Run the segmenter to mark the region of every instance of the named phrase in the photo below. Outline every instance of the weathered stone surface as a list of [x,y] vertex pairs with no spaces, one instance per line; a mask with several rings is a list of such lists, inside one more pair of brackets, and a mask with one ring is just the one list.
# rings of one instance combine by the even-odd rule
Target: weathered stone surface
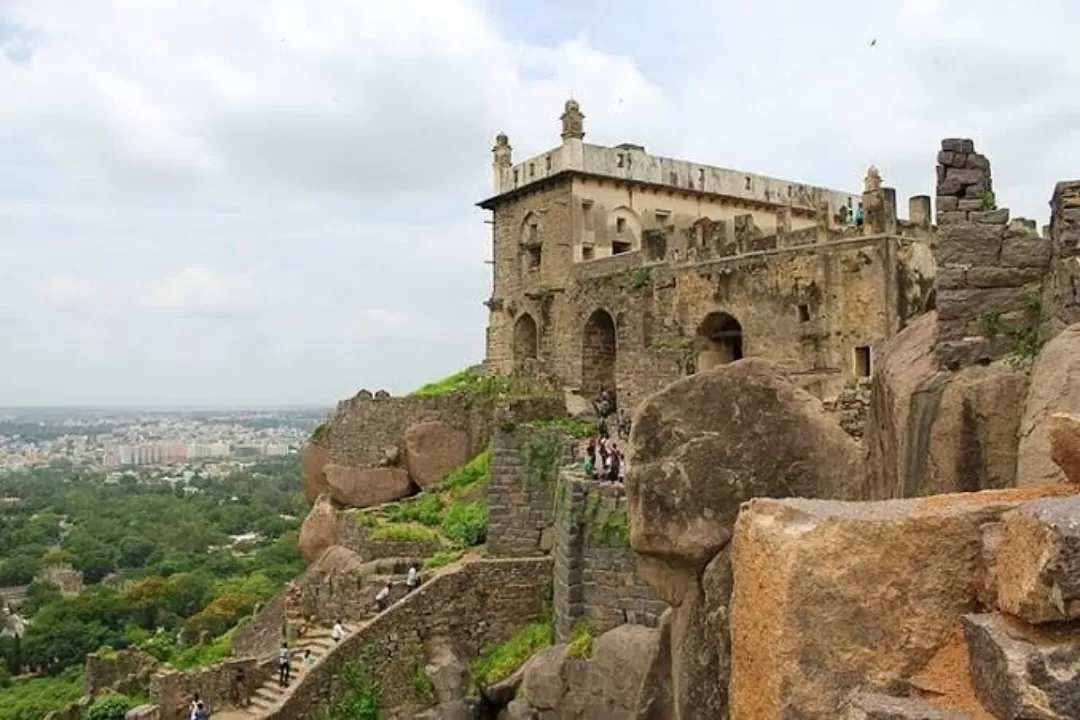
[[388,467],[368,468],[358,468],[328,463],[325,467],[330,496],[336,502],[347,507],[362,508],[399,500],[409,495],[412,487],[405,469]]
[[1080,630],[1073,626],[1051,630],[1034,628],[1000,615],[969,615],[964,618],[964,627],[971,659],[971,675],[977,695],[985,707],[997,717],[1038,720],[1068,720],[1080,717],[1080,674],[1075,671],[1080,662]]
[[566,691],[563,678],[563,666],[565,662],[566,645],[556,645],[542,652],[530,660],[521,684],[520,695],[532,706],[540,710],[553,710],[558,707]]
[[597,420],[596,411],[592,401],[574,392],[566,391],[564,395],[567,412],[573,418],[586,421],[593,421]]
[[1001,254],[1001,264],[1006,267],[1016,267],[1037,268],[1044,272],[1049,263],[1051,250],[1049,241],[1034,235],[1022,235],[1024,236],[1008,235],[1003,240]]
[[153,705],[143,705],[127,711],[125,715],[125,720],[159,720],[160,716],[160,707]]
[[908,678],[925,665],[973,605],[981,575],[982,526],[1034,495],[1062,492],[1063,485],[1037,489],[998,491],[869,503],[857,503],[796,499],[754,499],[745,505],[737,523],[732,548],[734,590],[731,601],[732,657],[732,720],[771,720],[792,717],[838,717],[849,694],[864,687],[885,687]]
[[1069,327],[1048,342],[1039,355],[1032,369],[1030,389],[1025,400],[1021,422],[1017,464],[1017,485],[1023,485],[1065,481],[1064,473],[1053,460],[1049,434],[1049,417],[1057,412],[1080,414],[1080,346],[1080,323]]
[[971,713],[943,709],[936,707],[925,700],[914,698],[900,698],[874,693],[864,692],[855,694],[850,703],[844,719],[849,720],[973,720]]
[[[937,309],[939,322],[957,319],[975,319],[991,312],[1003,313],[1025,309],[1032,294],[1038,292],[1038,284],[1031,286],[954,289],[940,289],[938,293],[938,304]],[[968,271],[969,285],[971,276],[975,269]]]
[[410,477],[419,487],[424,488],[440,483],[450,471],[468,462],[469,442],[468,435],[443,422],[435,421],[413,424],[406,429],[404,436],[406,463]]
[[470,700],[459,699],[444,702],[433,708],[414,715],[414,720],[474,720],[478,717],[475,703]]
[[427,644],[427,650],[430,661],[424,668],[424,672],[430,680],[441,703],[447,703],[465,698],[468,690],[469,672],[467,667],[453,651],[449,644],[445,639],[440,638],[436,640],[429,640]]
[[1051,449],[1051,457],[1062,471],[1069,482],[1080,483],[1080,416],[1066,413],[1056,413],[1049,418],[1049,434]]
[[978,211],[980,212],[971,212],[969,219],[973,222],[995,225],[1004,225],[1008,223],[1009,219],[1009,211],[1006,207],[1001,209]]
[[998,602],[1002,609],[1030,623],[1040,623],[1080,619],[1080,496],[1030,503],[1004,516],[998,556]]
[[939,212],[944,211],[954,211],[958,209],[958,199],[954,196],[938,196],[936,199],[936,208]]
[[515,699],[508,704],[504,711],[500,712],[499,716],[499,720],[538,720],[539,716],[536,710],[524,699]]
[[997,264],[1002,246],[1002,237],[1000,229],[980,223],[957,223],[939,229],[935,254],[939,264],[958,263],[979,266],[991,266]]
[[974,267],[966,271],[966,283],[972,287],[981,288],[1014,287],[1038,282],[1043,272],[1038,268]]
[[330,460],[329,450],[314,443],[308,443],[304,449],[300,465],[301,488],[308,501],[314,503],[318,497],[330,488],[324,471],[325,466]]
[[338,532],[336,511],[328,495],[324,494],[318,498],[302,524],[298,541],[300,551],[309,564],[314,562],[328,548],[338,543]]

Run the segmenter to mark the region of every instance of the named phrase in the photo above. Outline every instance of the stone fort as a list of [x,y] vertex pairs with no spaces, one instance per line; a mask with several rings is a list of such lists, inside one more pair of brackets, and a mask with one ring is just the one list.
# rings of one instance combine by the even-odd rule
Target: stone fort
[[[486,368],[499,374],[538,373],[589,399],[603,389],[618,390],[620,406],[628,408],[680,377],[749,355],[770,358],[806,389],[824,399],[871,375],[877,350],[912,318],[933,307],[935,264],[929,247],[932,229],[929,196],[911,197],[907,221],[898,218],[896,196],[871,166],[862,193],[837,190],[652,155],[639,145],[602,146],[584,143],[584,113],[572,98],[564,107],[560,146],[515,164],[507,135],[498,134],[493,150],[494,195],[478,205],[493,212],[493,287],[486,350]],[[861,203],[866,220],[858,226],[850,221]]]

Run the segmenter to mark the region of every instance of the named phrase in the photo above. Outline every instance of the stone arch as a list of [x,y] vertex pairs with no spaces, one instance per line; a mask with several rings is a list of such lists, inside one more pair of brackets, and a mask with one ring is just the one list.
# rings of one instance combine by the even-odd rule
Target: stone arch
[[716,366],[743,358],[743,333],[741,325],[736,318],[725,312],[714,312],[707,315],[698,326],[695,336],[695,347],[697,355],[696,367],[699,372]]
[[535,321],[529,313],[522,313],[515,322],[513,330],[513,355],[515,364],[518,365],[528,359],[534,359],[538,357],[538,329]]
[[597,309],[590,316],[584,327],[582,342],[582,391],[587,398],[594,398],[603,390],[610,390],[614,395],[616,388],[616,371],[617,351],[616,326],[613,317],[606,310]]
[[542,262],[542,251],[541,228],[539,216],[534,212],[530,211],[524,216],[520,229],[519,249],[520,255],[520,267],[523,272],[534,272],[540,269]]
[[642,228],[641,219],[635,211],[626,206],[620,206],[611,210],[608,216],[607,225],[608,234],[611,244],[611,253],[615,255],[627,252],[639,250],[641,246]]

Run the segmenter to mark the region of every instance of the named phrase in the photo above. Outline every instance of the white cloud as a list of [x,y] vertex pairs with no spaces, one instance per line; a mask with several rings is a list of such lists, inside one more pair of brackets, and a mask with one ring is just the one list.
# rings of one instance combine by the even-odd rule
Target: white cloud
[[256,285],[253,279],[246,274],[218,272],[204,267],[190,267],[173,276],[165,279],[152,288],[147,299],[148,306],[177,310],[229,310],[252,304],[256,290]]
[[399,330],[405,327],[409,321],[408,313],[391,309],[370,307],[357,310],[356,315],[357,321],[362,331],[369,329],[380,330]]
[[88,298],[93,290],[91,284],[87,281],[65,273],[61,273],[51,276],[43,285],[43,293],[49,302],[59,305],[67,305],[76,304]]

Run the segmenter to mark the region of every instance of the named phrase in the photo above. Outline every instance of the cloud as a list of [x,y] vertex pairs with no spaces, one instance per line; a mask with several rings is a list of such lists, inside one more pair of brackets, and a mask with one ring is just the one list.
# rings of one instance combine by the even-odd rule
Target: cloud
[[[558,144],[558,115],[570,94],[582,103],[590,143],[640,142],[655,153],[854,190],[872,162],[901,197],[932,192],[934,154],[942,136],[971,135],[992,161],[998,202],[1043,222],[1053,182],[1074,173],[1080,152],[1080,47],[1071,35],[1080,24],[1080,5],[1073,0],[1042,0],[1037,11],[1005,0],[987,0],[968,13],[940,0],[903,0],[882,4],[836,0],[825,6],[785,0],[764,4],[691,1],[669,5],[629,0],[614,14],[604,4],[556,0],[538,5],[497,0],[403,0],[390,4],[355,0],[299,4],[291,0],[234,0],[228,3],[170,0],[0,0],[0,317],[14,349],[0,360],[0,396],[15,402],[332,402],[366,384],[403,391],[482,358],[492,230],[473,203],[490,194],[490,148],[495,132],[507,132],[518,160]],[[38,373],[72,378],[65,386],[21,381]]]
[[247,274],[218,272],[202,267],[189,267],[177,274],[161,281],[152,288],[147,299],[147,304],[151,307],[175,310],[228,310],[248,305],[252,302],[256,289],[255,281]]

